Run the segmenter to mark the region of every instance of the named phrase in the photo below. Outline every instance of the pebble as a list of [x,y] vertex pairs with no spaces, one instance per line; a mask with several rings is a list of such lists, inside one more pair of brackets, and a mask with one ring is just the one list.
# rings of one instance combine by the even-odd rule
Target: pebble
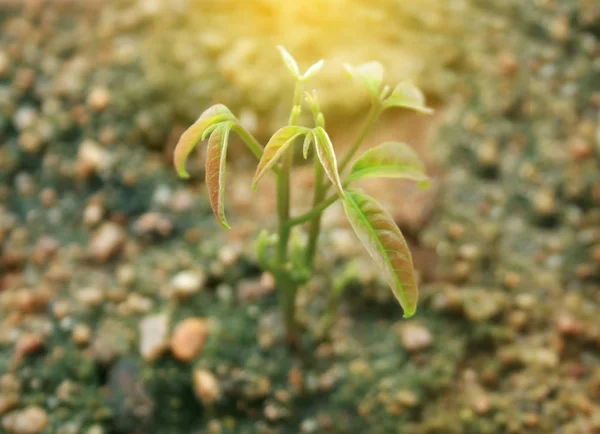
[[157,360],[165,352],[169,345],[168,335],[169,317],[165,314],[157,314],[144,317],[139,324],[139,346],[140,352],[143,358],[148,361]]
[[0,78],[4,78],[4,77],[8,76],[11,67],[9,55],[4,51],[0,51]]
[[221,387],[219,381],[210,371],[202,369],[196,369],[193,373],[193,385],[195,394],[203,404],[208,405],[212,404],[220,398],[221,394]]
[[79,178],[85,179],[94,174],[100,174],[108,168],[110,164],[110,153],[104,148],[94,141],[86,138],[79,146],[79,149],[77,157],[75,170]]
[[463,308],[467,317],[474,322],[483,322],[491,319],[502,312],[507,304],[507,298],[506,294],[500,291],[491,290],[484,288],[470,288],[462,291]]
[[17,406],[19,402],[19,395],[15,393],[1,392],[0,395],[0,415],[3,415]]
[[181,361],[188,362],[196,358],[202,350],[209,331],[207,321],[201,318],[189,318],[182,321],[176,326],[171,339],[171,350],[175,358]]
[[46,428],[49,422],[49,417],[47,413],[43,408],[35,406],[31,406],[20,411],[11,413],[5,416],[2,421],[2,426],[7,431],[16,434],[38,434],[43,432]]
[[408,322],[401,325],[398,329],[398,331],[402,345],[407,351],[414,352],[426,349],[430,347],[433,341],[433,337],[428,328],[421,324],[413,322]]
[[177,273],[171,280],[170,284],[175,294],[176,295],[181,298],[187,298],[199,292],[205,285],[207,278],[206,274],[200,270],[187,270]]
[[90,341],[92,336],[92,332],[89,326],[82,324],[77,324],[73,329],[72,334],[72,338],[74,342],[78,345],[82,346],[87,345]]
[[118,253],[124,245],[126,237],[124,229],[115,223],[107,222],[102,225],[93,235],[90,242],[89,247],[90,254],[99,262],[105,262],[110,259]]
[[242,302],[254,301],[263,297],[272,292],[275,288],[274,283],[274,279],[268,277],[262,278],[258,279],[244,279],[239,282],[237,290],[238,300]]
[[15,346],[15,355],[18,360],[22,360],[26,356],[36,352],[43,347],[43,340],[42,336],[37,333],[23,333],[18,339]]
[[104,293],[100,288],[96,287],[85,287],[78,290],[75,296],[78,301],[87,307],[90,308],[96,307],[102,304],[105,298]]
[[141,215],[134,223],[134,230],[140,234],[156,234],[162,236],[167,236],[171,234],[173,230],[173,224],[169,218],[157,212],[149,212]]
[[84,208],[83,215],[83,222],[85,226],[90,227],[94,227],[100,223],[104,214],[104,208],[99,204],[92,203],[88,205]]
[[101,87],[97,87],[92,89],[87,98],[87,103],[90,108],[95,111],[102,111],[106,109],[110,102],[110,92],[105,88]]
[[117,280],[120,285],[126,288],[131,287],[135,283],[136,279],[136,272],[135,267],[129,264],[125,264],[118,267],[116,273]]

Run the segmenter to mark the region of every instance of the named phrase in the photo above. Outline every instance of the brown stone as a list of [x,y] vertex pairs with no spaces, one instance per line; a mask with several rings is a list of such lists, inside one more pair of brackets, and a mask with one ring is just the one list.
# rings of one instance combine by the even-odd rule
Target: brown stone
[[175,358],[181,361],[188,362],[194,359],[201,351],[208,334],[208,328],[207,323],[204,319],[198,318],[188,318],[177,325],[174,331],[171,341],[171,350]]

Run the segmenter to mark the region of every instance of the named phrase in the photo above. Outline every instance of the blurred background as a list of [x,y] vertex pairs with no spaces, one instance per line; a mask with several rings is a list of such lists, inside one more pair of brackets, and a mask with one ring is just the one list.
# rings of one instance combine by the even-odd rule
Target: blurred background
[[[11,434],[355,433],[476,434],[533,433],[600,434],[600,41],[600,3],[596,0],[307,0],[302,2],[269,0],[0,0],[0,432]],[[238,141],[231,144],[226,205],[232,231],[222,231],[212,216],[203,184],[203,145],[188,162],[191,180],[179,181],[172,167],[172,150],[181,133],[211,104],[224,102],[263,143],[288,116],[293,84],[274,47],[284,45],[304,69],[321,58],[327,63],[315,82],[335,147],[343,150],[353,139],[368,108],[368,96],[344,74],[342,64],[378,60],[386,67],[386,84],[411,79],[423,89],[436,115],[424,116],[398,111],[386,113],[365,143],[365,149],[386,140],[404,140],[418,149],[435,180],[427,192],[401,181],[365,183],[364,188],[390,209],[412,248],[422,287],[418,315],[404,321],[395,299],[358,243],[337,205],[326,212],[317,276],[298,295],[299,320],[305,331],[300,356],[285,347],[273,278],[258,267],[252,246],[260,228],[275,226],[272,187],[267,181],[256,194],[249,189],[255,162]],[[330,340],[319,340],[318,326],[332,284],[342,278],[347,282]],[[301,211],[308,203],[313,170],[300,164],[293,177],[298,186],[293,211]]]

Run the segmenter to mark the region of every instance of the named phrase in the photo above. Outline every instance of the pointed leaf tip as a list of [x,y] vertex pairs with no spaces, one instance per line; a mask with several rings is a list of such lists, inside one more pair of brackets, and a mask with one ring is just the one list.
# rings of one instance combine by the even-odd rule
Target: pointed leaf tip
[[317,62],[308,68],[307,70],[302,77],[302,81],[306,81],[315,76],[322,68],[324,64],[324,59],[323,61],[322,59]]
[[208,190],[210,203],[214,214],[221,226],[227,229],[231,229],[225,217],[224,200],[226,158],[229,134],[232,126],[232,122],[226,122],[219,125],[212,133],[209,139],[208,144],[206,162],[206,185]]
[[303,158],[306,159],[308,158],[308,154],[309,150],[311,144],[314,139],[314,136],[311,130],[306,134],[305,139],[303,145]]
[[356,190],[346,190],[343,200],[343,207],[350,223],[357,236],[370,255],[382,270],[394,294],[400,303],[404,311],[404,317],[408,318],[415,314],[418,298],[418,288],[411,253],[401,232],[391,217],[376,200]]
[[279,50],[285,65],[292,74],[296,79],[301,79],[301,75],[299,71],[299,68],[296,61],[290,53],[282,46],[278,44],[277,49]]
[[377,146],[368,150],[355,161],[352,166],[348,178],[348,182],[352,182],[360,179],[377,177],[384,178],[401,178],[413,180],[421,184],[429,180],[425,172],[425,167],[419,156],[411,147],[404,143],[398,142],[385,142]]
[[185,164],[189,155],[197,144],[203,137],[207,129],[218,123],[226,121],[234,121],[235,117],[225,105],[218,104],[209,108],[202,113],[196,122],[185,131],[180,138],[175,148],[173,159],[173,163],[179,176],[183,178],[190,178],[185,166]]
[[411,109],[422,113],[429,114],[433,113],[433,110],[425,105],[425,97],[421,90],[411,81],[405,81],[398,84],[394,89],[392,93],[383,103],[385,108],[393,107],[397,107]]
[[344,64],[344,67],[350,77],[361,82],[365,86],[369,93],[373,98],[377,98],[379,94],[379,90],[383,81],[384,69],[381,63],[375,61],[371,61],[355,67],[348,64]]
[[338,192],[339,196],[344,197],[344,192],[337,166],[336,155],[330,139],[327,132],[320,126],[313,129],[315,148],[317,152],[317,156],[326,174]]
[[271,138],[263,150],[263,154],[260,160],[252,182],[253,189],[255,188],[260,180],[264,175],[279,159],[293,142],[298,137],[309,132],[308,128],[297,126],[286,126],[277,131]]

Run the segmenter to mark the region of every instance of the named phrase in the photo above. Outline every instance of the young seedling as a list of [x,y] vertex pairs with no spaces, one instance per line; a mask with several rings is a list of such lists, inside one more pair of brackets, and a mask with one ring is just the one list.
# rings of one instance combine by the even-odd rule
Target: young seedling
[[[322,213],[336,201],[341,200],[346,215],[354,231],[370,255],[380,267],[407,318],[415,314],[418,297],[418,289],[411,254],[402,234],[392,218],[375,199],[350,185],[361,179],[375,177],[411,179],[426,187],[429,180],[423,164],[417,155],[408,145],[398,142],[386,142],[367,151],[349,166],[360,146],[384,110],[397,107],[410,109],[425,113],[432,113],[425,105],[422,92],[410,82],[402,82],[393,88],[383,85],[383,67],[377,62],[371,62],[355,67],[346,64],[347,73],[365,87],[371,99],[371,108],[359,133],[339,163],[333,145],[325,128],[325,119],[320,109],[316,92],[304,93],[305,84],[322,68],[323,61],[319,61],[302,74],[294,58],[282,47],[278,47],[287,68],[292,75],[296,85],[288,124],[276,131],[264,147],[246,130],[226,106],[218,104],[208,108],[190,128],[183,133],[175,149],[174,164],[181,178],[188,178],[185,166],[186,159],[198,142],[208,137],[206,165],[206,183],[212,208],[217,219],[224,228],[229,228],[225,215],[224,198],[226,155],[231,132],[237,134],[259,161],[252,185],[255,190],[261,178],[270,172],[276,177],[278,227],[275,236],[262,231],[257,242],[257,257],[262,267],[274,275],[282,309],[288,343],[294,347],[299,345],[298,327],[295,316],[295,304],[298,288],[308,280],[313,273]],[[290,178],[293,160],[293,146],[302,143],[304,158],[308,158],[310,148],[314,146],[314,190],[312,207],[306,214],[290,216]],[[314,125],[310,127],[299,125],[299,117],[305,103],[312,114]],[[291,230],[301,227],[308,222],[308,237],[304,246]],[[336,286],[336,300],[340,289]]]

